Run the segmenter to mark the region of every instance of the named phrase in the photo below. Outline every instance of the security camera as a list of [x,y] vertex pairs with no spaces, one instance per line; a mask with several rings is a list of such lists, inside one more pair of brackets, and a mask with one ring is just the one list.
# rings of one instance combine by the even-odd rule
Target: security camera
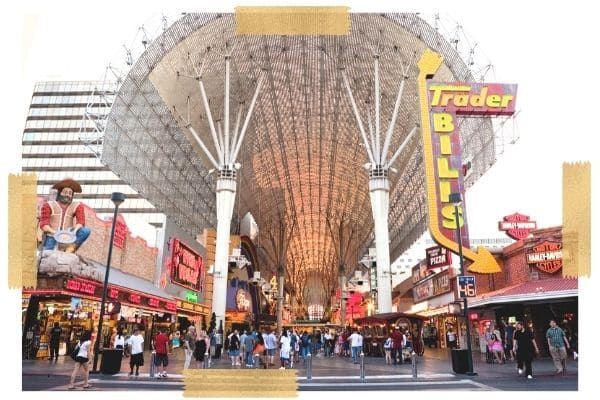
[[252,278],[248,281],[250,285],[255,286],[259,285],[260,279],[259,279],[252,277],[254,278]]

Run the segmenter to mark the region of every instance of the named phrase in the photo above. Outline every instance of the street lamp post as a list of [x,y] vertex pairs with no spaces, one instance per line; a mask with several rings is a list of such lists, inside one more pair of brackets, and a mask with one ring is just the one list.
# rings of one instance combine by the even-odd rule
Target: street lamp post
[[[462,241],[461,228],[459,218],[459,211],[458,206],[461,205],[461,193],[451,193],[449,197],[450,202],[454,204],[454,209],[456,225],[456,232],[458,245],[460,268],[460,275],[463,276],[465,272],[464,269],[464,261],[462,249]],[[463,297],[463,316],[465,321],[466,327],[467,355],[467,363],[468,369],[466,375],[473,376],[478,374],[473,371],[473,365],[471,339],[470,326],[468,315],[468,308],[467,297]]]
[[105,310],[105,305],[107,294],[107,288],[109,276],[111,261],[114,238],[119,205],[123,203],[125,199],[125,194],[118,192],[113,192],[111,195],[111,201],[114,203],[115,207],[112,224],[111,234],[109,243],[106,267],[100,311],[99,323],[98,330],[95,341],[93,366],[92,373],[98,373],[97,366],[98,358],[100,347],[100,343],[102,339],[102,329]]

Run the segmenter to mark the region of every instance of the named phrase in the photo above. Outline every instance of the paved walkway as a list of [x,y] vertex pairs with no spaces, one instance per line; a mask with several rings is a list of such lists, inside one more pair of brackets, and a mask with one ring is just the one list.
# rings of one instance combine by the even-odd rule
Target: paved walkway
[[[516,371],[516,363],[510,360],[505,364],[486,364],[484,355],[478,352],[474,354],[474,370],[478,376],[469,376],[453,373],[449,350],[427,349],[423,357],[417,357],[417,379],[413,379],[411,362],[394,366],[385,364],[384,358],[365,358],[365,382],[360,381],[360,366],[352,363],[350,358],[342,357],[325,358],[319,355],[313,358],[312,381],[307,379],[306,364],[301,361],[293,366],[298,370],[300,390],[323,390],[327,387],[334,388],[343,386],[347,390],[353,387],[375,385],[381,390],[388,390],[385,385],[396,386],[400,384],[410,386],[415,389],[439,387],[444,390],[449,385],[456,385],[456,389],[469,390],[492,390],[499,388],[503,390],[523,390],[522,388],[512,389],[516,381],[520,385],[526,384],[526,379],[519,380]],[[138,390],[153,390],[160,389],[181,390],[183,382],[182,370],[184,359],[183,349],[177,349],[169,356],[168,379],[149,377],[150,352],[145,352],[145,365],[141,368],[139,377],[129,377],[129,359],[124,357],[119,374],[113,375],[94,374],[89,377],[94,381],[115,387],[129,388],[137,385]],[[69,377],[73,370],[74,362],[67,356],[61,356],[57,362],[50,363],[46,360],[22,360],[23,390],[33,390],[64,389]],[[540,385],[550,382],[556,385],[556,390],[577,390],[578,364],[571,359],[567,362],[567,375],[556,378],[551,358],[542,358],[533,361],[534,381],[538,380]],[[240,369],[246,366],[232,366],[229,358],[214,359],[211,368]],[[34,388],[31,381],[45,380],[60,383]],[[272,368],[278,369],[280,364],[276,363]],[[38,377],[30,381],[29,377]],[[195,367],[194,360],[191,367]]]

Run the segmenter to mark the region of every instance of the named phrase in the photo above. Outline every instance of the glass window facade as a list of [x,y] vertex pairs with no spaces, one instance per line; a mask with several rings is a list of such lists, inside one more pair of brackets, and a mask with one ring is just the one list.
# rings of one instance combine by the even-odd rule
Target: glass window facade
[[76,199],[95,209],[99,217],[108,216],[112,217],[114,206],[110,200],[111,192],[121,192],[127,194],[127,199],[120,208],[122,214],[137,215],[158,228],[163,225],[165,217],[151,204],[100,162],[94,149],[101,149],[102,141],[101,129],[103,120],[108,114],[117,88],[115,83],[109,82],[79,81],[58,81],[54,82],[39,82],[35,86],[22,138],[23,171],[36,173],[38,180],[38,194],[44,196],[48,195],[52,186],[58,181],[70,176],[82,185],[83,193],[76,195]]

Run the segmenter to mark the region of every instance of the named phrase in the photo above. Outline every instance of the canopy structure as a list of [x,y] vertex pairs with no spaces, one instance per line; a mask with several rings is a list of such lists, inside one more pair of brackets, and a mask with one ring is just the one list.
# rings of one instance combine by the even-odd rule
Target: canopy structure
[[[234,217],[239,218],[250,211],[260,228],[258,247],[269,247],[269,236],[283,225],[290,240],[286,253],[286,288],[302,304],[327,304],[337,283],[338,266],[332,233],[343,223],[357,231],[349,250],[356,262],[373,240],[373,222],[369,200],[368,175],[363,166],[369,161],[343,80],[341,70],[345,71],[365,125],[373,124],[374,86],[373,56],[379,55],[381,127],[386,130],[391,118],[404,66],[408,66],[408,76],[389,148],[391,155],[419,121],[418,99],[416,81],[418,59],[427,47],[444,56],[444,64],[434,79],[442,81],[473,81],[472,74],[449,42],[415,14],[351,14],[351,35],[344,36],[235,36],[234,14],[186,14],[152,42],[133,66],[115,98],[107,123],[101,159],[114,171],[181,227],[195,235],[205,228],[216,226],[215,175],[211,175],[212,164],[189,133],[192,126],[212,153],[216,153],[199,85],[202,80],[217,129],[223,126],[225,56],[231,54],[230,124],[246,114],[258,80],[262,77],[262,87],[239,154],[238,186]],[[414,136],[393,166],[398,172],[391,173],[389,228],[391,260],[397,258],[426,230],[427,214],[420,134]],[[472,160],[471,184],[495,162],[494,135],[491,121],[485,117],[459,120],[463,156]],[[263,257],[262,271],[276,270],[267,257]]]

